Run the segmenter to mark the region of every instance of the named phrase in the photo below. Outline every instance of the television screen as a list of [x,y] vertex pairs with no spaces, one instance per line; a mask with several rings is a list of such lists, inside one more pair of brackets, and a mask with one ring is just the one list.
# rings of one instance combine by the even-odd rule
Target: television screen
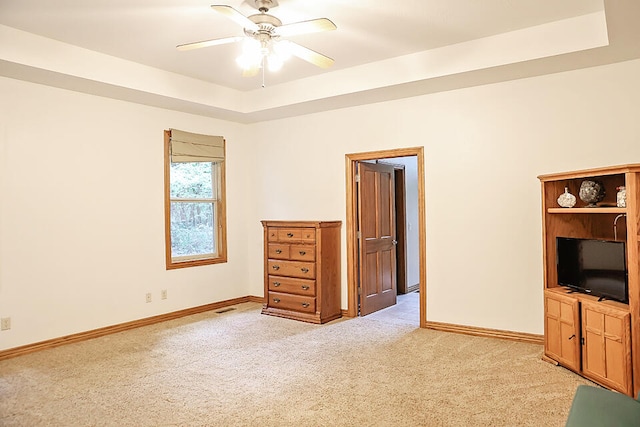
[[567,286],[578,291],[591,294],[595,296],[611,299],[627,303],[628,299],[627,271],[626,266],[625,243],[620,241],[613,241],[557,237],[556,244],[558,283],[563,286]]

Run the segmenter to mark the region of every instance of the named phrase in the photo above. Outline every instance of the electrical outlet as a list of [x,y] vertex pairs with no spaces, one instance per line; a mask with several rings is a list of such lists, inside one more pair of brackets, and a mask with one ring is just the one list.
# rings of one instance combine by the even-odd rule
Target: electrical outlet
[[151,303],[152,301],[152,293],[147,293],[146,296],[146,303]]
[[11,318],[9,317],[5,317],[7,318],[1,318],[0,321],[0,330],[7,330],[11,329]]
[[167,299],[167,291],[168,290],[165,289],[161,290],[161,299]]

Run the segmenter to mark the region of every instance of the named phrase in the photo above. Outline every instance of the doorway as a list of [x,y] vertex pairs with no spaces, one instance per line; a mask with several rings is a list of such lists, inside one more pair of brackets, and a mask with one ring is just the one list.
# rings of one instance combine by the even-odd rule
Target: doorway
[[[424,177],[424,147],[417,147],[351,154],[346,154],[347,184],[347,222],[346,226],[347,238],[347,272],[348,306],[347,315],[351,317],[359,316],[359,301],[358,294],[361,281],[360,276],[361,270],[360,259],[364,245],[361,246],[358,237],[360,219],[358,208],[358,198],[359,182],[358,171],[362,163],[374,163],[382,159],[393,163],[393,158],[408,157],[415,157],[417,162],[417,210],[419,274],[418,272],[419,281],[418,286],[420,298],[420,327],[426,327],[426,251]],[[386,200],[385,184],[380,184],[387,181],[378,179],[378,183],[382,189],[382,199]],[[377,236],[382,238],[386,236]],[[368,263],[372,265],[376,263]]]

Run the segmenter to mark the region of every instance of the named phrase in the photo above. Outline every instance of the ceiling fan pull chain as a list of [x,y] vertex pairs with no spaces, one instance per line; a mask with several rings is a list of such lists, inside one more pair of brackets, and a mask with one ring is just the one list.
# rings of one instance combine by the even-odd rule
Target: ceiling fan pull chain
[[263,55],[262,60],[262,88],[265,88],[265,58]]

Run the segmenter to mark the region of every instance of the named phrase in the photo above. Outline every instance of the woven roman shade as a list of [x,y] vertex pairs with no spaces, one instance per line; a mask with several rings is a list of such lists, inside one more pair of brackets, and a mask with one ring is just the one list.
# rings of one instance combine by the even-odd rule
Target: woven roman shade
[[171,162],[175,163],[182,162],[220,162],[224,161],[225,154],[224,139],[222,136],[214,136],[198,134],[172,129],[171,130],[170,144]]

